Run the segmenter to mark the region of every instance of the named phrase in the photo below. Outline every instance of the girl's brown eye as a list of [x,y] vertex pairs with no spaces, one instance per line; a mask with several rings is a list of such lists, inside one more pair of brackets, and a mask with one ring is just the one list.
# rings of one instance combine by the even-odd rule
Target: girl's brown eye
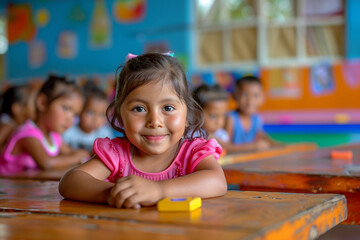
[[175,108],[171,106],[165,106],[164,109],[166,111],[171,111],[175,110]]

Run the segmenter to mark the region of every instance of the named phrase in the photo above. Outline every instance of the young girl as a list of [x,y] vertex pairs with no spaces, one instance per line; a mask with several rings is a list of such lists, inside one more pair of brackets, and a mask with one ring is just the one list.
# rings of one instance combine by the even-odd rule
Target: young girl
[[1,114],[0,119],[0,149],[4,149],[3,148],[6,142],[11,134],[18,126],[22,124],[28,119],[33,119],[35,114],[34,106],[35,96],[35,90],[25,85],[20,85],[8,88],[1,97],[1,105],[0,110]]
[[210,138],[214,138],[223,146],[222,142],[229,142],[229,137],[227,133],[224,128],[225,123],[226,115],[228,111],[228,99],[229,97],[227,91],[218,85],[212,85],[202,84],[194,90],[193,95],[198,104],[202,107],[205,118],[203,127],[207,132]]
[[66,145],[62,143],[61,134],[72,125],[75,114],[79,113],[82,107],[83,103],[82,95],[79,89],[73,84],[60,77],[50,76],[44,84],[37,95],[35,103],[36,107],[36,116],[35,121],[28,120],[15,131],[11,136],[0,156],[0,173],[3,174],[18,172],[30,169],[41,169],[45,170],[54,169],[67,168],[73,165],[81,163],[85,159],[89,157],[89,153],[83,150],[74,151]]
[[123,133],[125,137],[112,139],[96,139],[93,148],[96,157],[65,174],[59,185],[60,194],[66,198],[74,200],[104,203],[121,208],[136,208],[156,204],[161,198],[188,196],[213,197],[225,194],[227,187],[223,171],[217,161],[221,148],[213,138],[207,141],[203,138],[193,138],[195,131],[198,136],[203,120],[202,111],[193,99],[189,90],[185,74],[177,60],[168,54],[160,54],[151,53],[138,56],[133,56],[126,63],[118,77],[116,95],[114,100],[108,108],[107,114],[113,128]]

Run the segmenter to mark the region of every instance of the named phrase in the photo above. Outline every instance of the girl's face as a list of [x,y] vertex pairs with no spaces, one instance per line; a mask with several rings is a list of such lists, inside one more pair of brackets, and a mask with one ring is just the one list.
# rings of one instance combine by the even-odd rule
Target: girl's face
[[101,99],[93,98],[88,100],[82,111],[80,115],[80,120],[79,125],[82,130],[87,133],[89,133],[95,130],[96,130],[103,125],[104,125],[106,121],[106,117],[105,113],[108,103],[107,101]]
[[66,130],[73,125],[74,117],[79,114],[81,110],[83,105],[83,100],[78,94],[74,93],[73,94],[61,97],[55,100],[48,105],[47,108],[43,113],[43,119],[46,119],[46,127],[49,131],[53,131],[57,132],[61,134]]
[[204,115],[205,119],[203,127],[207,132],[211,134],[220,129],[224,127],[225,119],[227,111],[228,102],[223,100],[219,100],[217,101],[213,101],[208,103],[204,108]]
[[249,115],[255,114],[263,103],[264,101],[264,97],[262,88],[260,84],[256,83],[243,83],[240,87],[236,92],[235,98],[238,106],[238,108],[242,114]]
[[172,86],[168,85],[163,85],[162,82],[156,82],[141,86],[130,92],[121,106],[120,111],[121,117],[120,122],[129,140],[142,154],[149,155],[155,155],[167,153],[177,147],[177,144],[184,134],[187,114],[187,107],[179,98],[176,94]]

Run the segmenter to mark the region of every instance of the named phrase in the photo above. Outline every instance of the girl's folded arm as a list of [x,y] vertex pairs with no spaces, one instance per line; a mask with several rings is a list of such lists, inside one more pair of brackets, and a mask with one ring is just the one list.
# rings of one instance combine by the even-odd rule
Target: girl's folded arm
[[110,191],[114,184],[106,181],[104,181],[111,173],[109,169],[98,159],[96,157],[91,159],[85,163],[71,170],[64,175],[59,184],[59,191],[62,196],[68,199],[81,201],[103,203],[107,203],[108,196]]
[[205,158],[199,163],[191,174],[176,178],[162,181],[159,182],[161,189],[163,198],[168,197],[177,197],[196,196],[206,198],[220,196],[224,195],[227,191],[227,185],[223,170],[222,170],[221,166],[217,163],[215,158],[212,155]]
[[39,140],[34,138],[29,137],[21,139],[19,142],[21,148],[21,152],[25,152],[31,155],[40,168],[44,170],[61,169],[68,168],[77,164],[81,163],[85,157],[89,157],[89,153],[82,151],[78,151],[73,154],[61,155],[53,156],[49,156],[43,147],[43,146]]

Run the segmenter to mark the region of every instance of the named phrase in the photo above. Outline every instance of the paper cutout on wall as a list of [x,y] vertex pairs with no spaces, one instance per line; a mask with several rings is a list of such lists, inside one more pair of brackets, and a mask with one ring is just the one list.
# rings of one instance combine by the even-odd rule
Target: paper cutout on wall
[[146,10],[146,0],[117,0],[115,1],[114,1],[112,10],[114,18],[117,22],[122,23],[132,23],[140,21],[144,18]]
[[28,61],[30,68],[34,68],[33,69],[41,67],[45,62],[47,57],[47,54],[45,42],[38,40],[35,41],[30,43],[29,45],[28,52],[29,50],[28,57]]
[[317,64],[319,65],[314,65],[311,69],[311,78],[310,76],[311,83],[311,89],[314,95],[321,95],[330,93],[334,91],[335,85],[331,66],[328,64]]
[[299,98],[301,95],[301,89],[300,82],[302,78],[302,73],[301,69],[297,68],[281,68],[277,69],[269,69],[268,79],[263,79],[268,82],[269,97],[274,98]]
[[360,86],[360,61],[356,60],[358,61],[345,61],[343,64],[343,71],[346,82],[348,86],[352,88]]
[[86,18],[86,14],[84,9],[81,4],[76,4],[71,8],[70,12],[68,16],[69,21],[73,23],[79,23],[84,22]]
[[45,27],[49,22],[50,18],[50,14],[48,10],[44,8],[37,10],[36,15],[36,22],[37,26],[41,27]]
[[197,73],[192,75],[191,77],[191,81],[192,87],[196,88],[197,87],[204,83],[210,85],[212,85],[216,83],[216,80],[213,73],[209,72],[204,72],[206,73]]
[[[164,53],[169,51],[169,45],[167,41],[162,41],[158,42],[149,42],[145,44],[144,48],[144,52],[147,53]],[[175,55],[177,55],[176,53]]]
[[77,56],[78,46],[78,40],[77,36],[75,32],[68,31],[64,31],[59,34],[58,40],[57,53],[57,54],[59,58],[68,59],[72,59],[76,57]]
[[233,72],[220,71],[215,74],[216,76],[216,82],[223,88],[230,92],[233,92],[235,88],[235,82],[238,77],[235,76]]
[[189,62],[188,55],[186,54],[179,53],[175,53],[175,56],[179,62],[180,62],[183,67],[185,72],[189,71],[188,70]]
[[32,10],[30,4],[10,4],[7,9],[8,17],[8,38],[10,45],[22,41],[29,41],[34,38],[36,33],[36,29],[33,21],[33,17]]
[[90,47],[99,49],[100,48],[106,48],[111,46],[112,34],[112,29],[111,22],[104,0],[96,0],[90,22]]

